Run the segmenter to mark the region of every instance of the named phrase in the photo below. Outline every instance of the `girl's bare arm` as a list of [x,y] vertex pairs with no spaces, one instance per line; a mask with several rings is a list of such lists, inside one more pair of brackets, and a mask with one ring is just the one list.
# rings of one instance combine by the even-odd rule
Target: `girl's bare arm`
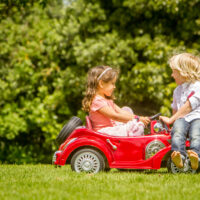
[[[135,117],[135,115],[130,113],[131,112],[126,111],[122,109],[116,105],[115,106],[115,110],[108,106],[104,107],[100,109],[99,110],[100,113],[116,121],[123,122],[125,123],[129,121],[134,119]],[[150,121],[151,120],[147,117],[140,117],[140,121],[144,123],[147,126]]]
[[134,115],[129,112],[125,111],[121,109],[120,112],[118,109],[117,113],[115,110],[108,106],[106,106],[100,109],[99,110],[100,113],[116,121],[123,122],[125,123],[133,119],[134,119]]
[[[115,104],[115,108],[116,112],[126,115],[131,113],[127,111],[125,110],[124,110]],[[140,115],[139,120],[144,123],[145,126],[149,124],[150,121],[149,117],[141,116]],[[134,115],[134,119],[136,116],[137,115]]]

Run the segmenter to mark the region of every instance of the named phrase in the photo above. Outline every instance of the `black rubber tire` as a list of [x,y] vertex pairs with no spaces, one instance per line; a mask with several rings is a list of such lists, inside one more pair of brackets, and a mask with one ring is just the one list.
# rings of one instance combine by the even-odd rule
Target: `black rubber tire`
[[167,164],[167,169],[169,173],[172,173],[171,162],[172,162],[170,157],[169,159],[168,157]]
[[[71,169],[74,171],[79,172],[83,171],[81,172],[93,173],[97,173],[101,171],[105,171],[105,161],[102,155],[97,151],[96,150],[87,148],[88,149],[83,149],[79,150],[72,156],[71,160],[70,164],[71,162]],[[78,155],[79,157],[82,153],[83,156],[81,157],[88,159],[88,158],[90,159],[90,156],[87,157],[88,154],[92,155],[91,158],[93,159],[91,159],[93,162],[94,158],[94,157],[93,156],[97,156],[96,157],[96,158],[99,164],[98,168],[95,172],[91,171],[84,171],[84,169],[79,171],[75,169],[77,168],[75,167],[76,163],[76,159],[78,159]]]
[[73,130],[79,126],[83,125],[83,123],[81,119],[75,116],[74,116],[67,122],[69,123],[66,123],[58,135],[56,139],[56,141],[59,145],[63,143],[69,136],[73,131]]
[[112,169],[110,168],[105,168],[104,171],[106,172],[108,172]]
[[[171,157],[169,157],[167,161],[167,168],[169,173],[176,174],[181,173],[181,169],[180,171],[172,162]],[[173,167],[174,169],[175,170],[172,169]]]

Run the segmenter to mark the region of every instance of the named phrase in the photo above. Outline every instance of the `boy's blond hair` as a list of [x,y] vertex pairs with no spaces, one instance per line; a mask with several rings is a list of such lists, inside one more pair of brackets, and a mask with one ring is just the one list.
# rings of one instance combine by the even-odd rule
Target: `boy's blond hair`
[[169,64],[172,69],[175,69],[179,71],[182,77],[184,77],[186,80],[186,82],[195,82],[196,80],[200,81],[200,61],[199,57],[193,55],[189,53],[183,53],[175,55],[169,60]]

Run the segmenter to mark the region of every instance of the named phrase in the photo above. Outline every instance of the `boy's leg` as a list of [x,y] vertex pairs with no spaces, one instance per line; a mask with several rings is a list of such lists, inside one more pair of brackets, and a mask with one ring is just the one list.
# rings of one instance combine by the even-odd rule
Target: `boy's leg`
[[200,151],[200,119],[197,119],[193,121],[192,120],[189,131],[190,146],[190,150],[188,151],[188,155],[190,159],[192,169],[197,169],[199,165]]
[[172,152],[172,156],[171,154],[172,160],[176,166],[180,168],[183,167],[183,163],[184,162],[181,160],[186,158],[186,150],[185,145],[187,134],[190,124],[187,122],[182,118],[176,120],[174,124],[173,123],[172,134],[172,143],[171,147],[173,154]]

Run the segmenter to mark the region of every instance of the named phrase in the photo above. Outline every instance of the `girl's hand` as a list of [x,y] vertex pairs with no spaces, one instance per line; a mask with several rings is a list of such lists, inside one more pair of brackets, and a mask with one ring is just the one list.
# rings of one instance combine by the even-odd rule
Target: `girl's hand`
[[160,120],[164,122],[164,123],[169,125],[173,123],[173,121],[171,120],[172,119],[164,116],[160,116],[159,119]]
[[150,121],[149,117],[144,117],[142,116],[139,118],[141,122],[143,122],[146,127],[150,122]]

